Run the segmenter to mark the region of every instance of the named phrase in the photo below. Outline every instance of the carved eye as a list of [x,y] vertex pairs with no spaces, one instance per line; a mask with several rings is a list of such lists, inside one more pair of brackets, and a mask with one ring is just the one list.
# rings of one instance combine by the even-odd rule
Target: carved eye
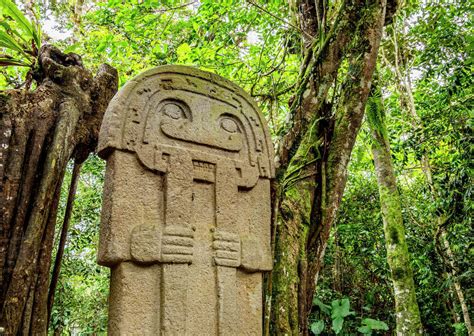
[[237,124],[233,119],[229,118],[223,118],[220,123],[222,128],[226,131],[230,133],[235,133],[239,132],[239,129]]
[[164,105],[162,108],[162,113],[163,113],[173,119],[177,119],[184,118],[185,116],[185,114],[182,108],[178,105],[173,103],[171,103]]

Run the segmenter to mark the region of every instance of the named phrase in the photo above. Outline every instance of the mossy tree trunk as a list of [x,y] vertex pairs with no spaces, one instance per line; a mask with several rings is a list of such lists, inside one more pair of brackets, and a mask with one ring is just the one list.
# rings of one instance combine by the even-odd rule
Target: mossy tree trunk
[[[447,269],[446,274],[447,278],[449,278],[460,305],[465,325],[469,336],[474,336],[474,329],[471,322],[469,308],[464,295],[464,291],[456,274],[455,261],[446,232],[447,220],[445,210],[439,209],[438,211],[439,215],[434,219],[438,228],[435,238],[437,250],[440,254]],[[392,40],[394,49],[393,54],[393,66],[389,61],[385,59],[385,63],[391,67],[396,76],[402,105],[408,111],[413,130],[418,131],[422,131],[424,127],[418,114],[415,103],[412,87],[412,83],[409,72],[400,55],[404,54],[403,47],[399,43],[403,34],[403,29],[401,34],[398,33],[397,25],[392,28]],[[432,169],[429,156],[426,152],[422,152],[420,159],[421,168],[432,195],[434,203],[439,202],[438,197],[438,192],[434,183]],[[401,26],[405,27],[405,22],[401,21]],[[456,317],[452,320],[457,323]]]
[[69,160],[83,161],[95,147],[102,118],[108,103],[117,90],[118,78],[116,71],[109,66],[103,64],[95,77],[83,66],[80,57],[74,54],[64,54],[54,47],[45,45],[41,50],[38,60],[39,69],[33,74],[38,86],[34,91],[14,90],[3,92],[0,97],[0,182],[2,218],[0,224],[0,316],[0,323],[5,335],[29,334],[46,335],[49,316],[47,305],[52,248],[61,183]]
[[416,299],[413,275],[405,234],[400,196],[398,191],[396,178],[392,163],[389,140],[387,135],[382,98],[377,90],[373,90],[373,93],[369,100],[367,114],[372,137],[372,150],[379,190],[380,202],[382,213],[388,265],[390,269],[394,293],[396,318],[396,335],[423,335],[419,309]]
[[[343,2],[337,16],[330,27],[326,26],[328,9],[326,1],[308,1],[297,1],[298,16],[304,39],[305,55],[291,108],[292,112],[285,135],[278,144],[277,155],[279,166],[275,185],[274,226],[274,252],[276,261],[267,290],[267,301],[271,304],[270,314],[267,319],[266,335],[308,335],[308,317],[312,307],[312,299],[329,235],[345,187],[348,161],[364,114],[365,103],[369,94],[372,76],[375,66],[384,24],[389,22],[396,8],[396,1],[374,0],[348,0]],[[348,70],[341,71],[343,60],[348,62]],[[342,81],[337,79],[338,75],[344,76]],[[330,88],[334,94],[329,97]],[[313,41],[307,36],[314,36]]]

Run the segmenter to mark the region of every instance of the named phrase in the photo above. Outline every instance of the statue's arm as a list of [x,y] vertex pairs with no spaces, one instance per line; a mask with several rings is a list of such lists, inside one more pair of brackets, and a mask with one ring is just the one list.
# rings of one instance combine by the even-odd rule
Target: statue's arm
[[245,212],[246,216],[247,229],[241,233],[241,268],[248,272],[268,271],[272,270],[271,236],[271,215],[270,192],[270,181],[267,179],[260,179],[254,188],[248,193],[250,208]]
[[152,225],[140,225],[133,230],[131,238],[131,257],[134,262],[145,264],[162,263],[191,263],[193,254],[194,242],[194,231],[190,228],[178,226],[166,226],[162,228]]
[[248,272],[267,271],[272,270],[272,261],[270,245],[270,241],[262,238],[262,237],[251,236],[241,237],[241,255],[242,253],[241,262],[241,268]]

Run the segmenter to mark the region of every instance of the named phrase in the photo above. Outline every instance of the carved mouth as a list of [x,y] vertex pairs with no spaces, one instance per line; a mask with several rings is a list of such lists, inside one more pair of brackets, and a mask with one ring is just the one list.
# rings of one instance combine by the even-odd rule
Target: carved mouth
[[193,161],[193,165],[195,170],[205,171],[206,172],[214,172],[215,170],[215,165],[212,163],[202,161],[194,160]]

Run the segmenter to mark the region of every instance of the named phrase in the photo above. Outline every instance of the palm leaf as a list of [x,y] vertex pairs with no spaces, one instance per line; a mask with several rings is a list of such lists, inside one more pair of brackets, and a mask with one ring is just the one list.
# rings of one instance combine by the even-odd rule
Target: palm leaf
[[36,7],[36,9],[33,14],[34,14],[36,22],[36,25],[34,21],[33,23],[34,33],[34,40],[37,48],[39,49],[41,46],[41,38],[42,32],[41,27],[39,23],[39,19],[37,14],[39,13],[39,5],[37,2]]
[[4,28],[2,29],[7,33],[12,36],[15,36],[19,38],[25,42],[28,43],[28,42],[22,35],[22,34],[8,24],[8,23],[4,18],[3,21],[0,17],[0,26]]
[[39,48],[41,42],[40,39],[40,33],[36,26],[30,23],[30,22],[17,7],[11,0],[0,0],[0,10],[5,14],[11,17],[16,23],[21,30],[26,34],[28,39],[32,38],[35,42]]
[[21,45],[12,37],[5,32],[1,31],[0,32],[0,47],[6,48],[23,54],[27,55]]
[[22,66],[29,67],[30,65],[20,60],[12,58],[13,57],[0,57],[0,66]]

